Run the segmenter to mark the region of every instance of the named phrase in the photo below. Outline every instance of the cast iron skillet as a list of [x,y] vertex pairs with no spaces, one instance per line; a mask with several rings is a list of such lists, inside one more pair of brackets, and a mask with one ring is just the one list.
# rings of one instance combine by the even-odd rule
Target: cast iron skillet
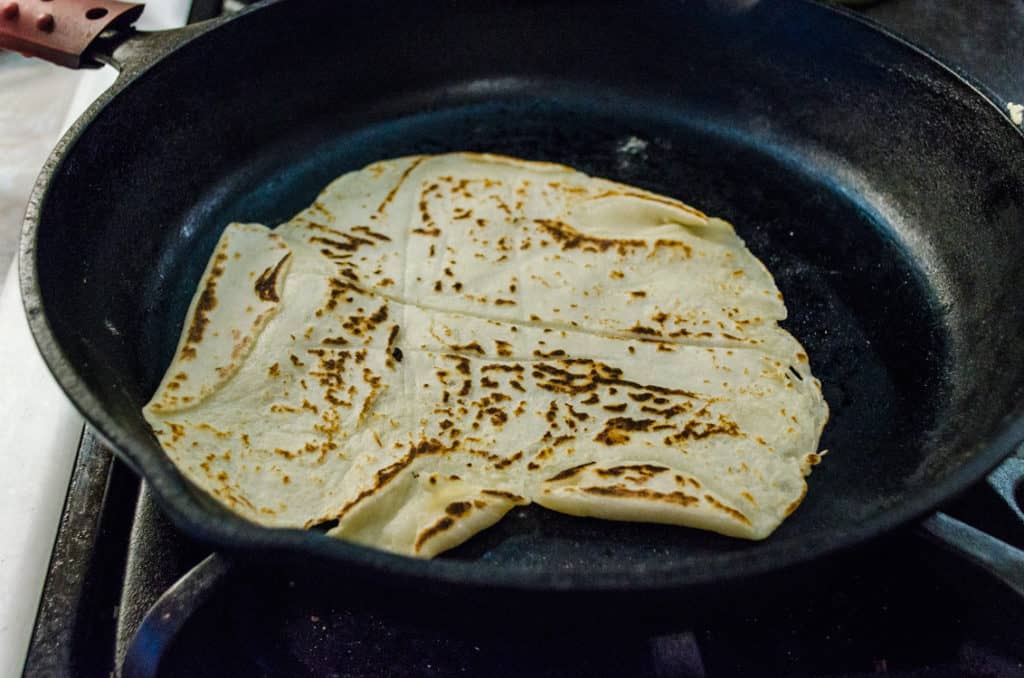
[[[28,210],[21,251],[22,291],[31,326],[43,356],[68,395],[127,463],[147,480],[165,511],[185,533],[227,549],[308,555],[337,562],[341,574],[458,592],[485,590],[660,593],[784,568],[858,542],[923,516],[992,469],[1024,435],[1024,305],[1024,138],[995,104],[934,59],[864,21],[806,1],[567,2],[347,2],[290,0],[171,33],[110,35],[100,40],[122,77],[64,138],[44,169]],[[679,528],[591,521],[525,508],[441,559],[426,563],[355,546],[313,532],[262,529],[229,513],[182,478],[159,448],[140,412],[171,357],[189,299],[220,231],[231,220],[279,223],[307,204],[331,178],[380,158],[454,150],[488,151],[558,162],[683,199],[732,223],[776,277],[792,315],[785,325],[805,344],[833,413],[821,445],[831,451],[811,479],[807,501],[771,538],[757,544]],[[1020,552],[991,540],[975,555],[1020,585]],[[924,524],[965,548],[962,529],[940,514]]]

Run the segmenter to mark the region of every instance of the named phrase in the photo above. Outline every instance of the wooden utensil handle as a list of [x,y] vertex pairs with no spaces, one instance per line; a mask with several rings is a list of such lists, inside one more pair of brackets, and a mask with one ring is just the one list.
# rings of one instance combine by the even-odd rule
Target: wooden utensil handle
[[96,38],[106,30],[129,27],[141,14],[145,5],[114,0],[0,0],[0,48],[16,51],[26,55],[41,58],[62,66],[77,68],[84,66],[83,55]]

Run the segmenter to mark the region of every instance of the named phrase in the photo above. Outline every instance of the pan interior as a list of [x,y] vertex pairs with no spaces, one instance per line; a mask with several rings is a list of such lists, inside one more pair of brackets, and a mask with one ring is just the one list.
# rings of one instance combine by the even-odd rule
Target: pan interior
[[[39,343],[59,379],[92,422],[150,482],[155,495],[181,528],[223,545],[275,547],[344,560],[348,572],[376,575],[383,569],[450,583],[669,588],[791,563],[883,530],[922,512],[982,475],[1020,433],[1024,383],[1023,263],[1015,253],[1024,249],[1024,142],[1005,116],[951,72],[895,39],[813,2],[646,2],[596,2],[340,3],[327,0],[264,3],[181,47],[125,85],[59,154],[27,220],[25,292]],[[680,198],[731,223],[777,278],[791,315],[785,325],[804,343],[833,413],[821,444],[831,452],[811,477],[809,495],[798,511],[765,542],[749,543],[683,529],[580,520],[532,509],[515,513],[436,564],[381,558],[313,533],[263,530],[240,520],[184,482],[153,439],[140,412],[169,361],[188,302],[218,235],[229,220],[281,222],[306,205],[333,177],[381,158],[455,150],[489,151],[559,163]]]
[[[488,99],[403,115],[400,111],[420,109],[416,96],[395,103],[396,112],[383,121],[355,130],[333,129],[328,123],[255,151],[198,200],[167,237],[160,265],[150,272],[141,298],[151,303],[139,329],[142,348],[135,368],[145,395],[151,392],[171,358],[190,298],[220,231],[231,220],[278,224],[303,207],[335,176],[382,158],[460,150],[486,151],[564,164],[681,199],[730,221],[775,276],[791,313],[785,325],[806,346],[833,413],[821,445],[831,453],[810,479],[810,492],[801,509],[772,536],[772,543],[840,529],[884,510],[880,502],[920,463],[925,437],[939,409],[944,333],[935,298],[896,229],[846,186],[791,153],[738,132],[709,125],[698,115],[608,95],[597,104],[591,96],[551,86],[546,97],[513,84],[498,98],[491,83]],[[679,528],[569,518],[533,506],[518,510],[446,557],[528,568],[591,568],[598,554],[603,568],[618,570],[646,563],[695,559],[712,552],[758,550],[760,545]],[[423,100],[436,100],[436,93],[423,93]]]

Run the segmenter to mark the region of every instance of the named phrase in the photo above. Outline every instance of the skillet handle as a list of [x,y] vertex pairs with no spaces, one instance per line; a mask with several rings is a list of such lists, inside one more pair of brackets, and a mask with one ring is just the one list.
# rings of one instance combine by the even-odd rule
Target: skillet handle
[[[1006,584],[1019,595],[1024,597],[1024,551],[944,513],[938,511],[924,520],[920,525],[927,537],[954,551],[985,570]],[[1024,445],[1016,453],[989,475],[987,482],[1016,515],[1024,527],[1024,513],[1015,495],[1024,482]]]
[[86,57],[86,53],[102,34],[112,31],[126,29],[139,18],[144,8],[143,4],[108,0],[0,0],[0,48],[19,52],[27,56],[37,57],[65,67],[76,68],[95,64]]
[[176,28],[156,31],[140,31],[130,28],[126,31],[102,36],[95,41],[88,55],[97,62],[112,66],[122,75],[130,74],[142,71],[195,36],[208,30],[210,24],[222,21],[227,17],[219,17]]

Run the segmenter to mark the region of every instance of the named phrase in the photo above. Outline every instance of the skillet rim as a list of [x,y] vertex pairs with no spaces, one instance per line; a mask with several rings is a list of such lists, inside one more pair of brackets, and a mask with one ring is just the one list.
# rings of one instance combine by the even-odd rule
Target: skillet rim
[[[168,460],[150,452],[151,444],[125,430],[84,383],[58,343],[43,309],[36,262],[36,236],[44,213],[53,175],[74,153],[76,142],[113,99],[156,65],[224,25],[285,1],[272,0],[205,23],[198,30],[191,30],[169,50],[137,68],[130,64],[63,136],[43,166],[29,199],[19,244],[19,279],[23,304],[33,337],[46,365],[68,398],[113,451],[150,485],[161,507],[178,527],[193,538],[232,551],[266,551],[311,556],[356,568],[346,574],[367,577],[386,573],[389,584],[441,583],[455,590],[483,589],[513,592],[614,592],[651,593],[676,591],[713,582],[737,580],[782,570],[862,543],[926,515],[957,494],[978,482],[1024,439],[1024,400],[1012,404],[993,434],[977,441],[977,452],[964,466],[930,488],[912,493],[872,519],[848,529],[774,542],[753,560],[743,550],[718,554],[693,564],[662,567],[644,565],[627,569],[561,572],[546,570],[479,566],[476,562],[439,559],[424,561],[352,544],[309,531],[263,527],[232,514],[223,520],[204,509],[193,493],[199,491]],[[800,11],[820,11],[832,14],[834,19],[853,21],[896,43],[912,59],[924,59],[948,78],[950,85],[989,103],[1024,144],[1024,132],[1011,122],[1006,112],[988,91],[923,49],[869,19],[846,10],[806,0],[794,0]]]

